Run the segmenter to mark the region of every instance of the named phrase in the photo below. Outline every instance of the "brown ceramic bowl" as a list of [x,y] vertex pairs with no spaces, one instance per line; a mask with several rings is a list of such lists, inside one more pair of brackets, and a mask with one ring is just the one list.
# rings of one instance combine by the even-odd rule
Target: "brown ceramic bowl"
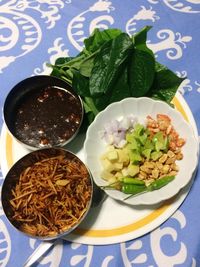
[[4,104],[3,111],[4,120],[10,133],[21,143],[31,150],[48,147],[59,146],[63,146],[70,142],[77,134],[82,123],[84,111],[81,99],[75,92],[70,85],[69,85],[64,81],[58,78],[46,75],[38,75],[26,79],[18,83],[8,94]]
[[81,160],[77,156],[70,152],[61,148],[46,148],[31,152],[15,163],[6,176],[2,188],[1,198],[3,210],[9,221],[14,227],[23,233],[34,238],[46,240],[54,239],[66,235],[76,228],[80,224],[87,214],[91,206],[93,195],[93,182],[89,170]]

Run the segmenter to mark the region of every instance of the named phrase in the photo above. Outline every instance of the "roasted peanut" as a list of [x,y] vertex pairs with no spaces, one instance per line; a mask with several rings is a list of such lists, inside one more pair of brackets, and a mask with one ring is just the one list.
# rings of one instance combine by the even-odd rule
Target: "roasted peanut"
[[175,171],[179,171],[179,166],[174,163],[174,164],[171,165],[171,169]]
[[169,172],[170,166],[168,165],[164,165],[161,171],[163,172],[161,173],[167,174]]
[[176,157],[177,160],[182,160],[183,158],[183,154],[181,152],[177,154]]
[[160,162],[155,162],[155,166],[160,170],[163,168],[163,164]]
[[140,172],[138,175],[138,177],[142,180],[143,180],[147,178],[147,174],[145,172],[141,171]]
[[173,152],[176,154],[180,153],[182,151],[180,150],[182,149],[178,148]]
[[175,153],[173,151],[169,150],[168,150],[167,154],[169,158],[173,158],[175,155]]
[[168,158],[167,154],[163,154],[159,159],[159,162],[164,163],[167,159]]
[[155,163],[154,162],[150,162],[146,161],[145,163],[144,161],[144,166],[150,169],[153,169],[155,167]]
[[157,178],[159,177],[159,170],[158,169],[154,169],[153,171],[152,169],[152,177],[156,179]]
[[168,158],[166,161],[166,164],[170,164],[169,165],[174,163],[176,160],[176,158],[174,157],[170,157],[172,158]]
[[151,170],[145,166],[143,164],[141,167],[140,165],[140,170],[148,174],[152,173],[151,172]]

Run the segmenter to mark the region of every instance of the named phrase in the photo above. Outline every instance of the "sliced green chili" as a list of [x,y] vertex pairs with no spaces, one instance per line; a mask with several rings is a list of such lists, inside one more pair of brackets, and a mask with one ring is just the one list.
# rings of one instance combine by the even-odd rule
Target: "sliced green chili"
[[126,194],[129,194],[134,195],[144,191],[146,191],[146,186],[141,185],[129,184],[124,184],[123,182],[122,186],[121,191]]
[[123,199],[126,200],[131,197],[137,194],[145,192],[157,190],[171,182],[171,181],[175,179],[175,176],[165,176],[153,182],[148,186],[146,188],[146,186],[130,184],[124,184],[124,188],[122,185],[122,192],[126,193],[127,194],[131,194],[127,197]]
[[130,184],[141,185],[145,185],[145,182],[136,178],[128,177],[123,177],[119,179],[121,180],[120,181],[124,183],[125,184]]
[[165,176],[153,182],[148,186],[145,185],[145,182],[140,180],[136,178],[128,177],[124,177],[119,180],[121,181],[117,181],[105,186],[100,187],[103,189],[116,189],[126,194],[128,194],[130,195],[122,200],[125,200],[131,197],[140,193],[157,190],[166,185],[175,179],[175,176]]
[[171,182],[171,181],[175,179],[175,176],[167,176],[163,177],[151,183],[147,188],[148,191],[151,191],[159,189],[164,186]]

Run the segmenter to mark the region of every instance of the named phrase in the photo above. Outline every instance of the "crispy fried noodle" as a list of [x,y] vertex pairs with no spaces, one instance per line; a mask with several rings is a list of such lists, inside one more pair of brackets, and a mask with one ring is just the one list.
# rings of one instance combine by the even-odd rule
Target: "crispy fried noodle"
[[31,235],[42,236],[52,236],[63,232],[71,228],[80,220],[87,209],[91,196],[91,183],[88,171],[84,165],[77,158],[67,159],[63,156],[57,156],[52,158],[44,159],[25,169],[21,174],[18,182],[12,192],[13,197],[10,201],[13,212],[12,220],[16,222],[20,222],[20,229],[25,232]]

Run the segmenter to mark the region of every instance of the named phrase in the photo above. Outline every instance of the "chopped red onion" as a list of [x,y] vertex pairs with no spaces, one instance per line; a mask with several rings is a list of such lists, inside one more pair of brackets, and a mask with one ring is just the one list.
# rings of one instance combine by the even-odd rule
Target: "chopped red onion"
[[137,119],[132,115],[128,115],[130,116],[125,117],[120,120],[113,120],[108,123],[105,124],[104,129],[101,133],[101,138],[103,138],[107,144],[112,145],[113,145],[120,148],[124,146],[126,143],[125,137],[127,131],[133,129],[135,124],[137,123]]

